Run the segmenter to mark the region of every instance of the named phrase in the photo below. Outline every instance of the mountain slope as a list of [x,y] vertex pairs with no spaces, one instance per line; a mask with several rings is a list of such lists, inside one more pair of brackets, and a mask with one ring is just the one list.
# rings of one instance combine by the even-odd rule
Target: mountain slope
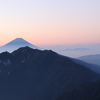
[[100,77],[99,76],[99,75],[93,72],[89,69],[74,62],[71,59],[67,57],[61,56],[54,52],[50,50],[46,50],[42,51],[36,49],[32,49],[28,47],[22,47],[24,48],[20,48],[11,53],[5,52],[1,53],[0,56],[0,96],[0,100],[53,100],[56,96],[65,92],[73,89],[77,86],[84,82],[89,81],[93,81]]
[[87,63],[81,60],[71,58],[74,62],[81,65],[86,67],[99,74],[100,74],[100,65],[93,64]]
[[77,59],[84,61],[88,63],[99,65],[100,65],[100,54],[96,54],[98,55],[90,55],[78,57]]
[[56,99],[54,100],[100,100],[100,79],[99,81],[93,82],[86,82],[79,86],[73,90],[65,93]]
[[0,47],[0,52],[6,51],[11,52],[21,47],[29,46],[30,47],[34,49],[42,49],[38,47],[33,45],[22,38],[17,38],[8,43],[3,46]]

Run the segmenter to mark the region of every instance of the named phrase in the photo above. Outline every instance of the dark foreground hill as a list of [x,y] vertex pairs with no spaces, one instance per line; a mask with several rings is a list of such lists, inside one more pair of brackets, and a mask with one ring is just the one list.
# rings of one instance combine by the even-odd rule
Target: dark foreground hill
[[65,93],[60,96],[56,99],[54,100],[100,100],[100,79],[99,81],[93,82],[86,82],[79,86],[73,90]]
[[62,56],[50,50],[46,50],[42,51],[36,49],[32,49],[28,47],[22,47],[24,48],[20,48],[12,53],[4,52],[0,54],[0,100],[52,100],[59,95],[71,90],[75,88],[79,85],[87,81],[92,82],[99,78],[99,74],[97,74],[93,72],[89,69],[72,61],[70,58]]

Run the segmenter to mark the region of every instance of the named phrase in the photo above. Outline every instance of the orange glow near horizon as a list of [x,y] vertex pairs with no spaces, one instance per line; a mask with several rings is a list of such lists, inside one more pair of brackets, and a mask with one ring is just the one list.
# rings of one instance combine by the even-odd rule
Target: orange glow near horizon
[[75,23],[72,24],[72,25],[68,23],[69,24],[64,24],[64,22],[58,22],[56,25],[53,21],[53,25],[52,26],[50,22],[47,24],[48,23],[44,23],[42,26],[42,23],[41,23],[37,25],[31,24],[31,23],[27,25],[28,24],[26,24],[22,26],[18,24],[17,26],[16,23],[13,27],[12,25],[10,26],[2,27],[1,33],[3,34],[0,37],[0,45],[3,45],[7,43],[16,38],[23,38],[27,41],[28,41],[33,44],[36,45],[50,45],[67,44],[83,44],[100,43],[99,39],[100,35],[99,32],[99,28],[93,28],[93,25],[88,26],[88,23],[86,24],[82,24],[80,26],[78,22],[76,27]]
[[19,0],[15,1],[13,1],[6,3],[3,1],[1,1],[0,5],[2,9],[1,15],[0,18],[0,46],[1,46],[7,43],[16,38],[22,38],[31,43],[34,45],[52,45],[75,44],[85,44],[100,43],[100,38],[99,40],[100,34],[100,13],[99,8],[100,10],[99,1],[94,2],[96,1],[91,2],[85,1],[75,1],[73,0],[73,2],[67,1],[66,0],[62,1],[58,0],[59,1],[51,1],[53,0],[47,1],[43,0],[43,2],[42,2],[27,0],[23,3],[23,0],[22,0],[19,2],[18,3]]

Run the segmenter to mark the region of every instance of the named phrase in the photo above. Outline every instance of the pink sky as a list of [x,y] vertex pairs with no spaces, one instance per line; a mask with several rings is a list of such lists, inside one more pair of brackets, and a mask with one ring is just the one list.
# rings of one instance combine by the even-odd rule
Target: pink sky
[[81,1],[77,0],[76,3],[74,0],[70,1],[62,0],[47,0],[49,1],[43,0],[42,2],[39,0],[35,1],[29,0],[19,0],[15,1],[9,0],[1,0],[0,3],[1,10],[0,22],[0,46],[5,44],[10,41],[16,38],[23,38],[31,43],[35,45],[49,45],[68,44],[83,44],[100,43],[100,5],[99,7],[100,2],[99,0],[91,1],[92,0],[87,0]]

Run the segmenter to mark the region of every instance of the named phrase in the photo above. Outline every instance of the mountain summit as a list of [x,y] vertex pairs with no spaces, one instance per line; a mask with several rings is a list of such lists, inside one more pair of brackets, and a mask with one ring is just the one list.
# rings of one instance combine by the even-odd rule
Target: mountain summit
[[[87,81],[92,82],[98,79],[100,75],[95,73],[89,69],[84,66],[78,64],[74,62],[73,61],[72,59],[68,57],[62,56],[51,50],[44,50],[42,51],[37,49],[33,49],[29,47],[22,47],[18,49],[12,52],[13,53],[4,52],[0,54],[0,100],[55,100],[53,99],[73,89]],[[73,99],[71,100],[75,100],[77,99]],[[66,99],[69,100],[71,99]]]
[[34,49],[41,49],[39,47],[35,46],[32,44],[28,42],[22,38],[17,38],[15,39],[1,47],[0,48],[0,52],[2,52],[6,51],[11,52],[21,47],[29,46],[30,47]]
[[22,38],[17,38],[8,43],[5,45],[33,45]]

